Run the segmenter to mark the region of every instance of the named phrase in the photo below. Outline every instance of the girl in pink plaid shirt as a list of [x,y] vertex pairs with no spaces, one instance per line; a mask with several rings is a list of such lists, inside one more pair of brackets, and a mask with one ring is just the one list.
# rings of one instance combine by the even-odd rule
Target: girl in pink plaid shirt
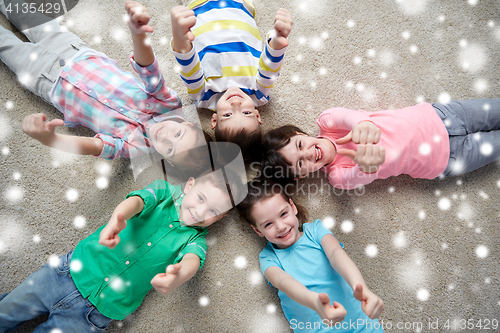
[[[24,43],[11,32],[0,26],[0,59],[17,74],[21,83],[28,89],[52,104],[64,114],[64,119],[47,120],[45,114],[31,114],[24,119],[22,126],[24,132],[45,145],[68,152],[96,156],[108,159],[123,157],[133,158],[145,153],[159,153],[176,169],[204,169],[200,159],[209,162],[209,158],[193,158],[192,153],[198,150],[203,155],[208,154],[205,144],[208,136],[198,127],[183,120],[181,101],[175,92],[166,86],[146,34],[152,32],[153,28],[147,25],[150,18],[146,8],[138,3],[130,1],[125,5],[129,18],[128,23],[133,40],[134,54],[130,58],[131,64],[144,82],[138,81],[132,74],[121,70],[113,60],[89,47],[73,33],[63,30],[55,19],[30,29],[28,17],[7,11],[4,0],[0,0],[0,9],[9,20],[28,37],[31,43]],[[84,137],[55,133],[55,127],[64,125],[71,127],[80,126],[89,127],[97,133],[95,137]]]

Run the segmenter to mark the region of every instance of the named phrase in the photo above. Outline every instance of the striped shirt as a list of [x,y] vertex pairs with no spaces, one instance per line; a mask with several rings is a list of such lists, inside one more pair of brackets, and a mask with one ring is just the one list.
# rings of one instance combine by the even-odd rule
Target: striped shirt
[[103,143],[103,149],[98,157],[109,159],[124,157],[135,157],[153,150],[152,142],[149,138],[149,128],[156,123],[167,120],[183,121],[181,102],[176,92],[166,86],[156,60],[150,65],[146,67],[139,66],[131,55],[130,61],[134,69],[139,75],[143,82],[136,79],[131,73],[123,71],[115,62],[104,55],[89,48],[80,50],[62,70],[50,93],[51,103],[64,114],[65,125],[71,127],[83,126],[88,127],[97,133],[96,137],[101,139]]
[[274,51],[269,44],[269,33],[266,39],[264,51],[262,51],[262,40],[254,19],[255,11],[249,0],[194,0],[189,6],[196,14],[196,23],[191,29],[195,36],[191,51],[187,53],[173,52],[180,67],[180,75],[189,93],[199,107],[215,110],[219,96],[230,87],[238,87],[252,98],[256,107],[268,103],[270,90],[279,73],[286,48]]

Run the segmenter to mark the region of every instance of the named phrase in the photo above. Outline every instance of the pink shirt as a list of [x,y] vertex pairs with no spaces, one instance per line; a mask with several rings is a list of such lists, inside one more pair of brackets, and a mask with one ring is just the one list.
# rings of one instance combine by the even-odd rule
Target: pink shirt
[[382,179],[403,174],[407,174],[415,178],[433,179],[440,175],[447,167],[450,152],[448,132],[432,105],[427,103],[423,103],[418,105],[397,110],[370,112],[338,108],[328,109],[321,114],[317,122],[320,129],[318,137],[327,138],[339,149],[344,148],[356,150],[357,145],[351,142],[339,146],[334,142],[349,133],[353,127],[362,121],[369,121],[381,128],[381,137],[378,145],[384,146],[386,153],[385,161],[376,173],[368,174],[361,171],[356,163],[349,157],[337,154],[332,163],[321,169],[328,174],[329,181],[335,188],[352,189],[370,183],[376,179]]

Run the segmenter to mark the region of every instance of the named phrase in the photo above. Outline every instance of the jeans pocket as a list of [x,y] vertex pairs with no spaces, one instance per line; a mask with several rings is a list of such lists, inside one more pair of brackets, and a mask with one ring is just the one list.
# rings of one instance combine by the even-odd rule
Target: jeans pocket
[[98,331],[98,332],[103,331],[107,328],[112,319],[105,316],[92,304],[90,302],[87,304],[89,308],[86,312],[85,316],[88,323],[92,329]]
[[70,251],[70,252],[66,254],[59,257],[59,264],[55,269],[58,275],[65,275],[69,274],[70,270],[70,262],[73,251]]

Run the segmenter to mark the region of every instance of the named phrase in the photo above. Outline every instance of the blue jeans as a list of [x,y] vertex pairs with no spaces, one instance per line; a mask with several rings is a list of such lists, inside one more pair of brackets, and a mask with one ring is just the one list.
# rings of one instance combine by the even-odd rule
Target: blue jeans
[[447,104],[436,103],[432,104],[438,114],[445,125],[449,134],[450,148],[450,158],[447,167],[443,173],[444,176],[450,176],[462,174],[475,170],[492,162],[500,158],[500,99],[478,99],[474,100],[451,101]]
[[65,333],[72,332],[78,333],[83,332],[101,332],[106,328],[112,319],[104,316],[86,299],[80,293],[76,287],[70,275],[70,268],[71,252],[60,257],[58,267],[52,267],[48,264],[44,265],[41,269],[31,275],[10,293],[0,295],[0,333],[11,331],[23,322],[44,314],[49,314],[48,320],[36,328],[33,332],[50,332],[56,328]]

